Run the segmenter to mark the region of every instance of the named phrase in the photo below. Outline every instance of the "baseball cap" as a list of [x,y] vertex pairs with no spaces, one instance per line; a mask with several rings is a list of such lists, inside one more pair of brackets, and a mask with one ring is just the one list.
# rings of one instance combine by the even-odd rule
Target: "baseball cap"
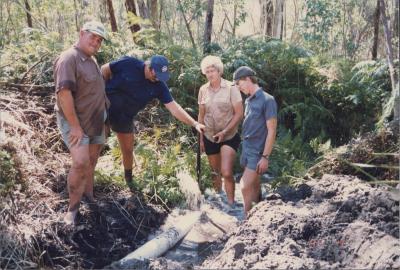
[[240,67],[234,72],[233,76],[233,80],[236,81],[244,77],[250,76],[254,76],[257,74],[251,68],[246,66],[241,66],[243,67]]
[[155,55],[150,58],[150,67],[155,71],[157,79],[164,82],[168,81],[170,77],[170,72],[169,74],[168,67],[169,63],[166,57],[165,57],[161,55]]
[[82,28],[83,31],[88,31],[92,33],[96,34],[100,36],[104,39],[107,39],[107,33],[105,28],[103,24],[99,22],[95,21],[89,21],[84,24]]

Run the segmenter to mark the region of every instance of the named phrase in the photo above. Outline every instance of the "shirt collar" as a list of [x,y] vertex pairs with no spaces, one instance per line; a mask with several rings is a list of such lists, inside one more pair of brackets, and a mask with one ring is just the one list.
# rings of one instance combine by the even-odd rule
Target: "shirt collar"
[[262,90],[261,86],[259,89],[258,87],[258,91],[257,89],[253,96],[250,96],[249,99],[251,100],[260,96],[261,95],[262,95],[263,90]]
[[[225,79],[221,78],[221,81],[220,88],[226,88],[228,85],[227,81]],[[207,82],[206,85],[207,88],[210,89],[211,89],[210,84],[210,82]]]
[[86,55],[77,45],[78,44],[74,44],[73,47],[77,50],[79,58],[83,61],[85,61],[89,59],[91,59],[91,57]]

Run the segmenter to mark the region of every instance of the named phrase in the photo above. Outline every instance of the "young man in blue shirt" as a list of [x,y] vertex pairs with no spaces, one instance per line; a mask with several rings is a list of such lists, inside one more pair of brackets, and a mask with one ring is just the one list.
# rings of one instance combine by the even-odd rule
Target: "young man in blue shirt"
[[168,69],[169,64],[167,59],[163,56],[159,55],[154,55],[149,60],[144,62],[133,57],[125,56],[117,60],[103,65],[101,69],[103,76],[106,81],[106,92],[111,104],[109,111],[109,117],[111,128],[117,135],[122,154],[122,158],[125,174],[125,179],[129,185],[132,181],[133,150],[134,142],[134,133],[133,118],[150,102],[154,99],[159,99],[171,113],[175,118],[188,125],[195,127],[197,131],[201,133],[204,129],[204,125],[200,124],[189,115],[173,98],[166,83],[170,76]]
[[267,171],[269,163],[269,157],[272,151],[273,145],[275,141],[277,124],[277,106],[274,97],[263,91],[263,89],[258,85],[255,72],[246,65],[237,69],[233,75],[234,80],[240,91],[248,96],[245,101],[245,111],[242,129],[242,152],[240,162],[244,170],[240,183],[244,204],[244,212],[246,217],[253,204],[258,202],[261,194],[260,181],[260,176]]

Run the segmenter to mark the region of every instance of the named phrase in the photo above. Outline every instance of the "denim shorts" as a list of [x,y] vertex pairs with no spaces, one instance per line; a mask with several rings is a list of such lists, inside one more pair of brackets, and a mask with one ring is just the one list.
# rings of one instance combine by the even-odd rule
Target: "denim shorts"
[[[57,120],[57,125],[59,129],[62,136],[62,138],[67,147],[69,148],[69,139],[68,139],[70,132],[70,126],[67,120],[61,114],[57,112],[56,114]],[[106,140],[105,135],[105,129],[103,128],[102,134],[98,136],[88,136],[84,134],[84,135],[80,142],[80,145],[97,144],[104,144]],[[106,119],[107,115],[106,111],[105,114],[104,119]]]
[[258,163],[262,157],[262,154],[259,152],[255,151],[255,150],[244,147],[242,147],[242,151],[240,159],[240,165],[244,168],[246,167],[252,170],[256,171],[256,168]]

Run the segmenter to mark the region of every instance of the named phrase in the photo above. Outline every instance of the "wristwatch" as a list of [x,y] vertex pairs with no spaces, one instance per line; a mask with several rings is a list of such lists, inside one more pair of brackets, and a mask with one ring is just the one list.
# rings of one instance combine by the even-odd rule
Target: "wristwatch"
[[261,156],[267,160],[269,160],[269,155],[267,154]]

